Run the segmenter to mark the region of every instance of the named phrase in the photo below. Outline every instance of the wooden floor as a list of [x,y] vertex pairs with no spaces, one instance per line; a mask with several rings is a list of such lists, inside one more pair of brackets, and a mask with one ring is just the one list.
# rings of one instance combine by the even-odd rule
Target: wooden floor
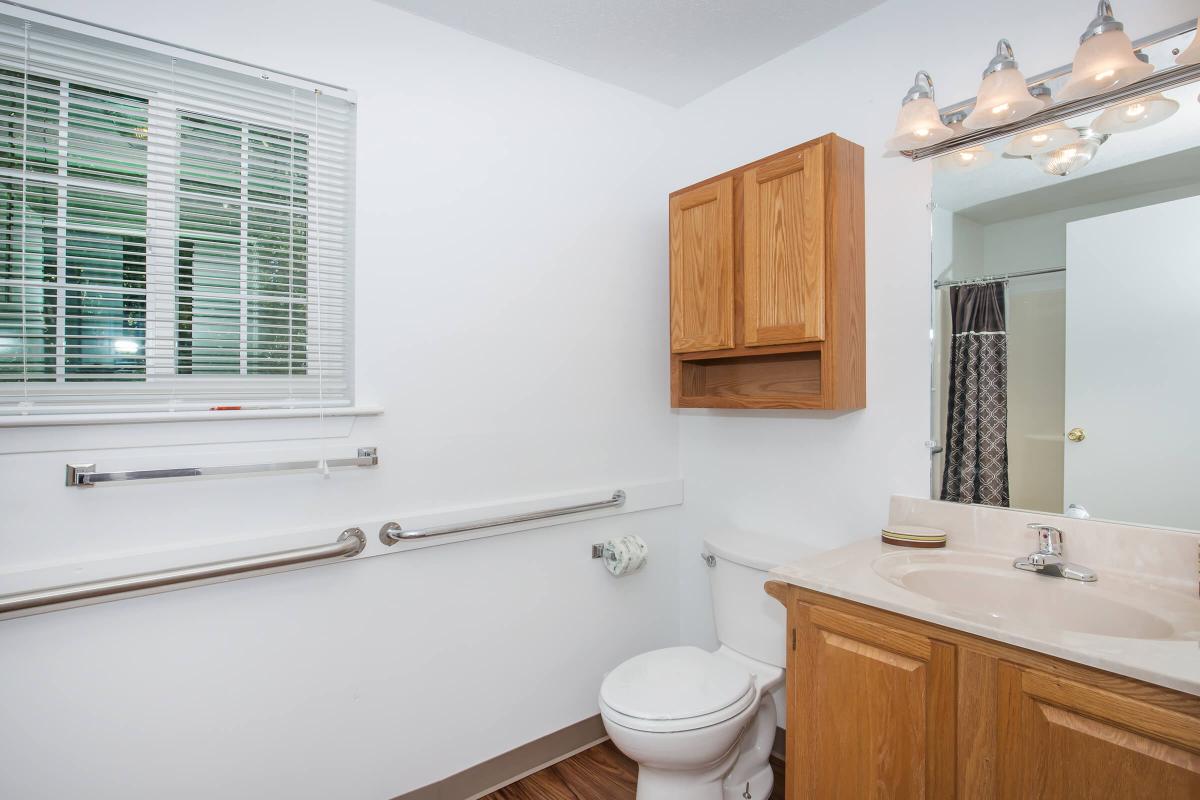
[[[635,800],[637,772],[637,764],[623,754],[610,742],[606,741],[559,763],[555,764],[486,796],[483,800]],[[771,800],[784,800],[783,767],[772,757],[772,766],[775,772],[775,785]]]

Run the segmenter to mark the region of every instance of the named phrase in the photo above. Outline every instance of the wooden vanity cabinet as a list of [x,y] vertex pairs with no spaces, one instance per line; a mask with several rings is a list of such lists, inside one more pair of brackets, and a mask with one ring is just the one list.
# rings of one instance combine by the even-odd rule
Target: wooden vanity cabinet
[[[944,734],[954,728],[954,647],[923,635],[887,627],[840,611],[796,601],[790,609],[796,635],[793,671],[806,678],[792,688],[788,712],[790,797],[855,799],[879,796],[879,788],[887,786],[895,797],[949,796],[954,784],[954,739]],[[803,721],[794,729],[790,720]]]
[[1177,709],[1153,701],[1170,701],[1169,695],[1151,691],[1146,701],[1123,687],[1104,688],[1096,683],[1081,683],[1008,662],[1000,662],[997,674],[997,796],[1004,798],[1043,798],[1047,800],[1073,800],[1077,798],[1153,798],[1157,800],[1200,799],[1200,720],[1185,702]]
[[770,582],[766,591],[787,607],[789,644],[787,682],[787,799],[878,798],[995,798],[1005,800],[1177,800],[1200,798],[1200,698],[781,583]]
[[670,248],[670,314],[672,405],[679,407],[858,409],[865,407],[863,150],[860,146],[830,134],[672,193],[669,206]]

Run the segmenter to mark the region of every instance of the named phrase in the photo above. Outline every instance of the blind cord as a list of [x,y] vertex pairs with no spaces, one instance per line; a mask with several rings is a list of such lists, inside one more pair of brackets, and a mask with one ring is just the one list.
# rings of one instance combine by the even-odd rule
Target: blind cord
[[290,90],[290,120],[289,163],[288,186],[289,192],[288,215],[288,290],[287,383],[288,399],[294,403],[294,390],[293,381],[295,344],[293,326],[296,310],[295,302],[296,296],[294,282],[296,267],[294,250],[295,238],[294,228],[295,214],[295,183],[296,179],[295,164],[295,154],[297,134],[296,129],[296,88]]
[[[171,348],[173,356],[170,376],[171,389],[168,406],[171,411],[175,410],[179,380],[179,302],[172,299],[173,310],[169,316],[172,321]],[[175,75],[176,59],[170,58],[170,110],[175,126],[175,141],[172,145],[174,151],[179,153],[181,136],[179,128],[182,121],[181,111],[178,107]],[[179,272],[180,235],[176,233],[175,243],[171,257],[172,271],[176,277]],[[173,226],[179,228],[179,204],[176,199]],[[154,304],[157,324],[158,308],[163,298],[155,297]],[[156,335],[162,334],[159,322],[155,327]],[[179,185],[178,171],[176,169],[175,186]],[[178,287],[178,278],[174,277],[173,283]],[[173,196],[179,196],[177,190]]]
[[[24,404],[29,405],[29,388],[28,355],[30,345],[28,336],[26,299],[29,288],[26,284],[27,254],[26,226],[30,207],[27,184],[27,163],[29,143],[28,133],[29,121],[28,107],[30,52],[29,34],[32,23],[26,22],[23,27],[24,38],[23,95],[22,126],[21,210],[21,233],[19,282],[21,297],[21,313],[20,334]],[[58,333],[56,324],[55,346],[57,350]]]
[[[318,469],[326,480],[331,477],[326,455],[324,381],[324,362],[322,350],[323,339],[322,291],[321,286],[321,237],[319,213],[320,205],[320,167],[317,160],[313,160],[312,181],[313,185],[313,231],[314,264],[316,268],[317,310],[317,343],[319,420],[320,454]],[[320,108],[321,90],[314,89],[314,147],[319,153],[320,145]]]

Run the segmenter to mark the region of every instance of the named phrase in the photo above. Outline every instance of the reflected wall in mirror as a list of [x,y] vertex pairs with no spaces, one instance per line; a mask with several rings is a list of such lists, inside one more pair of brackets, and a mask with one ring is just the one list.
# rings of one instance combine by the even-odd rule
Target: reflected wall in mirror
[[1200,84],[1192,84],[938,158],[934,165],[933,310],[932,497],[937,498],[1178,528],[1200,529],[1200,502],[1192,496],[1200,470],[1200,243]]

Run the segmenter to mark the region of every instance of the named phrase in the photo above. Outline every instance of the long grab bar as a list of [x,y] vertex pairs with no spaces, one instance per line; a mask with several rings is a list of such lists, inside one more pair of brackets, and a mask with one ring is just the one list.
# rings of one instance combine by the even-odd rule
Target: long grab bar
[[127,575],[114,578],[9,594],[0,596],[0,619],[7,619],[158,592],[273,572],[307,564],[314,564],[356,556],[366,548],[366,537],[359,528],[351,528],[342,532],[333,543],[171,569]]
[[[322,462],[315,460],[267,463],[247,465],[175,468],[113,472],[96,472],[96,464],[68,464],[66,468],[66,486],[90,487],[102,483],[222,475],[230,475],[282,471],[293,471],[318,468]],[[325,459],[325,465],[330,468],[355,466],[359,467],[376,466],[379,462],[377,449],[373,447],[358,448],[356,457],[332,459]]]
[[381,543],[391,546],[403,541],[440,536],[455,533],[501,526],[603,509],[620,507],[625,503],[626,495],[623,490],[616,490],[608,500],[549,509],[545,510],[486,519],[477,521],[410,530],[404,530],[400,524],[395,522],[388,522],[381,528],[379,536]]

